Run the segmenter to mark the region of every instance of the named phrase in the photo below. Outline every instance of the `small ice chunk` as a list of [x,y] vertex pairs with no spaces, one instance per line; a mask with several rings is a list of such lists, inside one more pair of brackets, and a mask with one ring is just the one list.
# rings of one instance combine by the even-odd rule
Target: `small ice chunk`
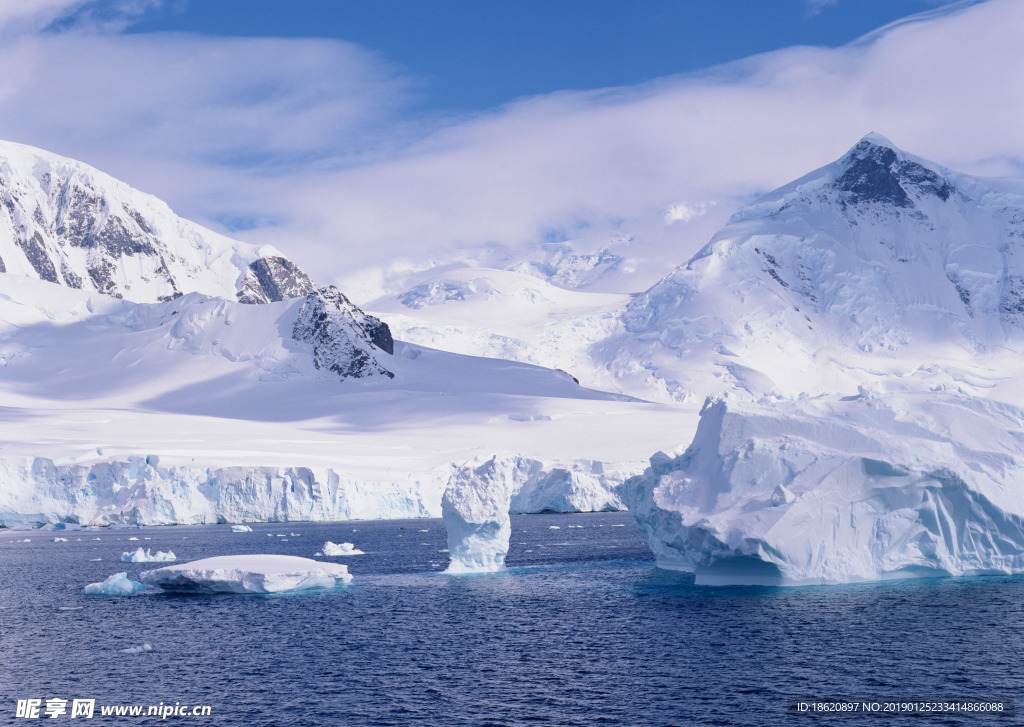
[[241,533],[254,532],[250,526],[242,524],[236,524],[231,526],[231,531],[235,533]]
[[55,538],[51,538],[51,542],[68,542],[67,538],[57,537],[53,537]]
[[136,551],[122,553],[121,560],[125,562],[139,563],[146,562],[166,562],[175,561],[176,557],[173,551],[158,551],[154,553],[149,549],[144,550],[140,546]]
[[127,539],[130,541],[137,541],[140,539],[138,538],[133,536]]
[[133,655],[145,653],[153,651],[153,647],[149,643],[145,643],[140,646],[131,647],[119,650],[120,653]]
[[560,529],[560,526],[553,525],[548,527],[550,528],[548,529],[553,529],[555,530]]
[[89,595],[124,596],[131,595],[140,591],[145,590],[145,586],[141,583],[128,579],[126,572],[121,572],[108,577],[105,581],[89,584],[83,589],[83,594]]
[[139,575],[142,582],[169,591],[197,593],[254,593],[265,594],[333,587],[350,582],[352,578],[345,565],[318,562],[310,559],[284,555],[255,554],[254,555],[219,556],[144,572]]
[[102,558],[93,558],[95,559],[90,559],[90,562],[98,562],[102,561]]
[[354,544],[346,542],[339,544],[334,543],[330,541],[326,541],[321,551],[315,554],[317,556],[351,556],[364,554],[364,552],[355,548]]

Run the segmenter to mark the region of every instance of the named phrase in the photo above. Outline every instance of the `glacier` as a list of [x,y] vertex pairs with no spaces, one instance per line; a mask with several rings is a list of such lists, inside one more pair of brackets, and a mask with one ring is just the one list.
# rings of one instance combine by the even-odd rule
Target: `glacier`
[[252,555],[218,556],[142,572],[139,577],[142,583],[160,588],[165,591],[204,594],[221,593],[250,594],[271,594],[316,589],[328,589],[351,582],[352,578],[345,565],[319,562],[295,556],[256,554]]

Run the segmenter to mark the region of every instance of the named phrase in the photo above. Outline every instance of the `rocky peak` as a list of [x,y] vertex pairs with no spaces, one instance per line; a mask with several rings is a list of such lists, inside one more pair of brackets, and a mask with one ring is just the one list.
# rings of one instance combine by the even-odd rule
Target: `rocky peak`
[[308,293],[293,327],[292,338],[297,341],[312,344],[314,365],[319,370],[332,372],[342,379],[381,376],[393,378],[394,374],[380,364],[376,357],[382,352],[391,355],[393,351],[393,341],[387,324],[373,316],[368,315],[352,303],[335,286],[325,286]]
[[877,134],[872,133],[863,138],[840,160],[840,165],[844,170],[831,185],[839,194],[843,203],[856,206],[866,204],[888,204],[896,207],[907,208],[914,206],[913,198],[932,195],[944,200],[948,199],[953,190],[952,185],[942,176],[920,164],[905,158],[888,140]]
[[278,301],[305,296],[315,289],[315,284],[300,268],[288,259],[278,256],[261,257],[249,265],[241,286],[237,293],[239,302],[249,304],[258,304]]

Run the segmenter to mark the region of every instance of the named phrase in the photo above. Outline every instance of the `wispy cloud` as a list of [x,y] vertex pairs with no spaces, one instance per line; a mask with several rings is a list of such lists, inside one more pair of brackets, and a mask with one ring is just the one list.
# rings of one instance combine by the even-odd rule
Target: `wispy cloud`
[[806,8],[805,13],[807,17],[813,17],[818,15],[827,7],[836,5],[839,0],[805,0],[805,4]]
[[[1024,2],[993,0],[933,14],[919,22],[901,24],[841,49],[797,48],[766,54],[700,74],[670,78],[639,87],[554,94],[522,101],[472,118],[424,119],[409,115],[417,83],[366,50],[339,41],[242,39],[84,32],[29,34],[0,46],[0,64],[19,71],[0,77],[0,136],[83,159],[167,200],[178,212],[204,221],[249,221],[243,239],[277,245],[324,279],[356,285],[367,269],[387,263],[413,268],[424,260],[489,244],[510,250],[538,243],[555,230],[594,240],[634,239],[633,253],[656,269],[683,262],[743,198],[776,187],[836,158],[868,131],[877,130],[908,150],[964,171],[1015,174],[1024,155],[1024,76],[1024,50],[1015,29],[1024,27]],[[668,215],[683,208],[705,210],[702,216]]]

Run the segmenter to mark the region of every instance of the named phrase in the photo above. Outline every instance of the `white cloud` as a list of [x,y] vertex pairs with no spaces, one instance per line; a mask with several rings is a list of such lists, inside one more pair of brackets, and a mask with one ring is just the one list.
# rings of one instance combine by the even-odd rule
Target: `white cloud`
[[[411,121],[406,118],[415,83],[366,51],[338,41],[198,38],[180,35],[117,35],[76,32],[26,37],[0,47],[0,63],[19,72],[0,77],[0,135],[85,160],[165,199],[179,212],[199,219],[251,219],[254,229],[237,234],[245,240],[274,243],[324,279],[354,283],[363,269],[385,261],[405,265],[436,250],[460,251],[489,242],[511,250],[551,235],[590,237],[595,244],[629,232],[636,241],[631,254],[648,258],[649,270],[675,266],[702,245],[742,199],[781,185],[837,158],[868,131],[879,131],[907,150],[967,172],[1017,173],[1024,158],[1024,49],[1015,30],[1024,26],[1024,2],[993,0],[982,4],[934,12],[921,21],[900,23],[843,49],[792,48],[697,74],[631,88],[562,93],[526,100],[470,119]],[[683,224],[665,225],[665,212],[681,199],[707,202],[706,214]]]
[[124,27],[145,13],[163,4],[165,0],[0,0],[0,37],[11,37],[44,29],[59,21],[75,27],[94,30],[115,31]]

